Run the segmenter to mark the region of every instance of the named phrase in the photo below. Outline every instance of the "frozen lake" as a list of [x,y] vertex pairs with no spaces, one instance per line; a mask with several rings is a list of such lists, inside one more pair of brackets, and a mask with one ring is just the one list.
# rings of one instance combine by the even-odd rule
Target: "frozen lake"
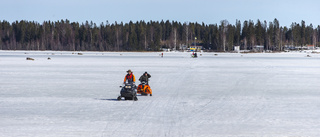
[[[138,137],[189,136],[194,137],[206,136],[211,137],[250,137],[309,136],[316,137],[320,135],[320,54],[296,53],[272,53],[247,54],[225,53],[204,53],[198,58],[190,58],[190,53],[165,53],[163,58],[159,57],[160,53],[104,52],[80,52],[84,55],[77,55],[78,52],[38,51],[0,51],[0,137],[55,137],[59,136],[76,137],[125,137],[129,136]],[[153,96],[138,96],[139,101],[116,101],[121,85],[128,69],[132,70],[137,79],[146,71],[151,74],[150,85],[153,91]],[[34,61],[26,60],[26,57],[34,58]]]

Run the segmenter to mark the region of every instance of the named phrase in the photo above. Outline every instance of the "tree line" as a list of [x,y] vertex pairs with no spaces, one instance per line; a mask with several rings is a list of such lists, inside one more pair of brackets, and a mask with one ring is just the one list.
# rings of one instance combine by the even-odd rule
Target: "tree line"
[[303,20],[299,23],[292,23],[290,27],[282,27],[276,18],[271,22],[257,20],[255,24],[253,20],[241,22],[238,19],[234,25],[230,24],[227,20],[223,20],[218,24],[210,24],[186,22],[183,23],[175,21],[148,21],[150,22],[141,21],[125,23],[110,23],[107,21],[98,25],[95,23],[86,21],[85,23],[71,22],[69,20],[51,21],[45,21],[41,24],[33,21],[27,21],[23,20],[10,23],[4,20],[0,22],[0,50],[54,50],[77,51],[158,51],[164,48],[176,49],[178,50],[182,47],[188,47],[192,45],[200,45],[207,50],[216,51],[232,51],[234,46],[239,46],[243,50],[250,50],[256,45],[260,45],[264,46],[265,50],[280,51],[284,50],[284,46],[300,46],[311,45],[320,46],[320,26],[315,27],[311,24],[307,26]]

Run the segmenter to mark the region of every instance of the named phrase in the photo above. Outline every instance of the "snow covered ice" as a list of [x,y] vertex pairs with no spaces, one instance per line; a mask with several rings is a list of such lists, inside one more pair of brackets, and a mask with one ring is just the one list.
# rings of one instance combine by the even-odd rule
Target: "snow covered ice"
[[[315,137],[320,136],[320,54],[298,53],[269,53],[247,54],[225,53],[204,53],[197,58],[190,58],[190,53],[164,53],[164,58],[160,57],[158,52],[149,53],[119,52],[83,52],[83,56],[72,52],[46,51],[0,51],[0,137],[55,137],[59,136],[78,137],[121,137],[134,136],[144,137],[183,136],[197,137],[201,136],[220,137],[237,137],[241,136],[250,137],[309,136]],[[128,69],[132,70],[137,79],[146,71],[151,74],[150,85],[153,91],[153,96],[138,96],[139,101],[116,101],[120,91],[120,86]],[[34,61],[26,60],[30,56]]]

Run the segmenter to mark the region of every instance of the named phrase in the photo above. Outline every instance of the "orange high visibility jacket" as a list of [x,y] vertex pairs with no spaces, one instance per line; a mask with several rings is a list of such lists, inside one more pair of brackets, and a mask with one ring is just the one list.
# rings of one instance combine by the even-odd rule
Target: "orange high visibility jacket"
[[124,79],[124,81],[125,83],[127,79],[128,81],[129,82],[135,82],[136,80],[135,81],[135,77],[131,72],[131,75],[127,74]]

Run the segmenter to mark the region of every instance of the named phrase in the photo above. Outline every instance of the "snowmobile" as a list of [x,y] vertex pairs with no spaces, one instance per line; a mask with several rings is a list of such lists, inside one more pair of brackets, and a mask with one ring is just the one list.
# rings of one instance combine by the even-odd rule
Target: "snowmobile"
[[132,83],[125,83],[125,85],[124,86],[120,86],[121,89],[120,94],[117,99],[117,100],[121,100],[122,98],[123,96],[125,100],[132,100],[136,101],[138,100],[137,95],[136,89],[136,85]]
[[147,83],[146,81],[141,81],[141,82],[138,87],[137,89],[137,93],[143,95],[147,95],[145,96],[149,95],[152,96],[152,91],[150,87]]

